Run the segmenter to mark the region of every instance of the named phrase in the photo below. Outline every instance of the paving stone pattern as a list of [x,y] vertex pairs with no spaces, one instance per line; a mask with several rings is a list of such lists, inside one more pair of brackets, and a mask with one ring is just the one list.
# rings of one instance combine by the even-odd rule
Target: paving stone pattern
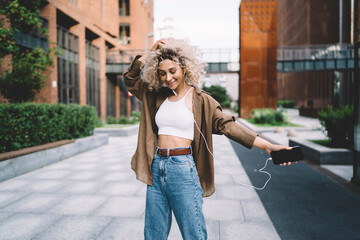
[[[125,137],[111,137],[108,144],[18,177],[0,183],[0,239],[47,239],[58,240],[85,239],[120,239],[133,240],[143,239],[146,185],[136,180],[134,174],[130,168],[130,159],[134,152],[137,139],[136,135]],[[217,190],[213,196],[204,199],[204,212],[207,224],[209,239],[280,239],[261,202],[255,190],[240,185],[228,171],[233,171],[239,181],[250,184],[249,180],[229,141],[224,136],[214,136],[215,148],[215,157],[222,167],[216,166],[216,186]],[[182,239],[180,232],[174,219],[169,239]]]

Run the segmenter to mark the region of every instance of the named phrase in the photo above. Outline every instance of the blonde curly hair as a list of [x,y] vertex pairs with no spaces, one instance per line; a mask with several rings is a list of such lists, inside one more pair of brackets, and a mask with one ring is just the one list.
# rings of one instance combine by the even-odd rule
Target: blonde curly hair
[[172,60],[178,64],[183,70],[185,75],[184,79],[189,85],[196,86],[201,82],[201,78],[205,73],[204,69],[206,65],[205,63],[201,61],[201,53],[198,48],[194,46],[189,44],[186,40],[174,39],[167,39],[167,44],[159,47],[157,50],[151,52],[147,58],[145,59],[144,66],[141,73],[141,77],[144,82],[148,83],[149,90],[157,90],[164,86],[159,77],[158,67],[160,62],[166,59]]

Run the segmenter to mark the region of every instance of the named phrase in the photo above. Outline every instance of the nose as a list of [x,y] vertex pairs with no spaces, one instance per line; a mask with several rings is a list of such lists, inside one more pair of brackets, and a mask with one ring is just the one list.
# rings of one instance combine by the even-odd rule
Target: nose
[[167,73],[166,78],[167,82],[168,81],[172,79],[172,75],[169,73]]

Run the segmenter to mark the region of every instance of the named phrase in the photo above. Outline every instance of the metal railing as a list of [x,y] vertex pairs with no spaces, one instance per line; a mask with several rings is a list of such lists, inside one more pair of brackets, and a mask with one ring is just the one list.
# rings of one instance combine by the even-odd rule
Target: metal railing
[[[229,72],[238,72],[240,68],[239,59],[239,49],[225,48],[227,49],[202,49],[202,60],[207,63],[206,72],[210,73]],[[142,55],[146,53],[146,51],[142,49],[138,49],[134,50],[108,50],[107,55],[107,72],[121,72],[125,70],[125,69],[137,55]]]
[[286,60],[305,60],[328,59],[345,59],[354,58],[354,46],[351,44],[338,44],[334,45],[313,45],[295,46],[279,47],[277,51],[277,59],[281,61]]
[[[25,29],[21,29],[17,31],[14,32],[14,35],[16,43],[24,47],[34,49],[32,48],[40,47],[47,51],[48,47],[48,38],[46,35],[42,34],[40,29],[37,29],[39,28],[29,31]],[[41,28],[48,28],[48,20],[40,15]]]
[[277,53],[277,68],[279,72],[313,71],[328,70],[335,70],[354,69],[354,46],[351,44],[336,44],[334,45],[315,45],[293,46],[282,47],[278,48]]

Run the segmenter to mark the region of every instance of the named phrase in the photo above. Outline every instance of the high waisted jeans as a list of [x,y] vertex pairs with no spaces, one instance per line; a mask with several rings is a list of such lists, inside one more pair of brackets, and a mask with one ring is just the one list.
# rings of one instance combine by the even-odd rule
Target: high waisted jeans
[[203,193],[193,158],[191,154],[185,155],[163,157],[156,154],[152,164],[153,186],[147,186],[145,221],[145,230],[144,232],[146,240],[163,240],[167,239],[171,227],[172,217],[173,212],[181,232],[183,239],[188,240],[203,240],[207,239],[207,234],[204,216],[202,210],[203,201],[202,197]]

